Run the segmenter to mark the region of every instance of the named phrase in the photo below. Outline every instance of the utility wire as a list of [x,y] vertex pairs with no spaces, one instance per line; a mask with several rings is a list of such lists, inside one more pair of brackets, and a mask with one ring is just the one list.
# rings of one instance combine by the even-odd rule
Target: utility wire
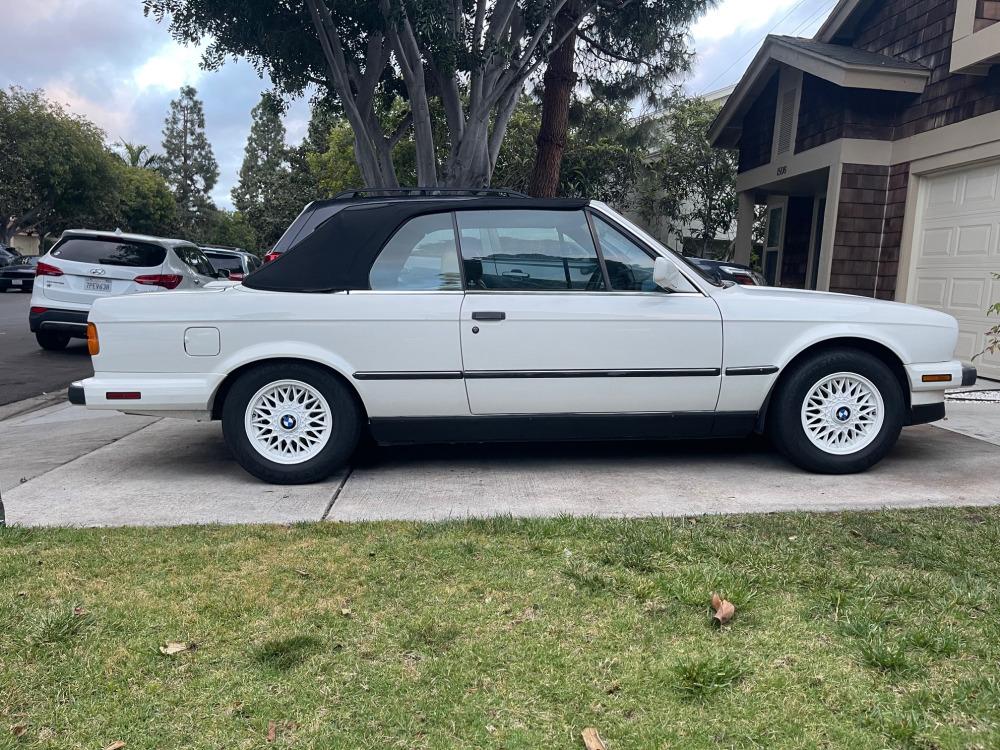
[[741,55],[733,61],[733,63],[718,75],[700,91],[702,95],[711,91],[713,86],[741,62],[745,58],[750,54],[757,50],[767,37],[789,18],[809,0],[800,0],[780,19],[756,42]]

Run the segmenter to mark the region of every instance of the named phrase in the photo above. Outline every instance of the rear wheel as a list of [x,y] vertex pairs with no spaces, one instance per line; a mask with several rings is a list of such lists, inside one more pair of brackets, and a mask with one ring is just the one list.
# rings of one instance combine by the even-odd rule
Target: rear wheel
[[905,399],[900,383],[887,365],[875,356],[859,350],[840,349],[820,353],[800,363],[781,383],[772,406],[769,422],[769,431],[777,448],[799,467],[819,473],[844,474],[865,471],[885,457],[897,441],[904,421]]
[[303,363],[275,363],[261,365],[241,375],[228,392],[222,411],[223,430],[226,441],[235,458],[246,471],[265,481],[277,484],[299,484],[321,481],[345,465],[357,445],[361,429],[361,414],[353,395],[336,377],[320,367]]
[[36,332],[36,339],[38,344],[44,349],[52,351],[56,351],[65,349],[70,341],[70,337],[68,334],[44,330]]

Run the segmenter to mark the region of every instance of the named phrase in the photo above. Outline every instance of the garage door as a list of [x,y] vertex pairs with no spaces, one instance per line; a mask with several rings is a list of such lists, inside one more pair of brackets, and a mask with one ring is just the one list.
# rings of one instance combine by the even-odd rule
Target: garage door
[[[940,174],[921,181],[921,202],[920,225],[916,233],[914,284],[908,301],[945,311],[959,319],[960,333],[956,357],[967,361],[984,349],[985,331],[1000,321],[998,317],[987,318],[986,310],[994,302],[1000,301],[1000,281],[992,276],[1000,271],[1000,161]],[[1000,355],[985,355],[975,361],[981,376],[1000,379]]]

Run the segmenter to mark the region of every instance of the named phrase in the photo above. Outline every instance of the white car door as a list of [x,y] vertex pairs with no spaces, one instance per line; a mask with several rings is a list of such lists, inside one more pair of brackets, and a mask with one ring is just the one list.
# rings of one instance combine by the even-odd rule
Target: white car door
[[[661,290],[652,282],[654,255],[605,220],[593,214],[593,231],[585,211],[513,210],[487,212],[457,211],[467,293],[461,310],[461,338],[466,390],[473,415],[525,414],[710,413],[715,410],[721,382],[722,326],[718,305],[693,285],[673,293]],[[595,247],[595,235],[607,259],[607,272]]]

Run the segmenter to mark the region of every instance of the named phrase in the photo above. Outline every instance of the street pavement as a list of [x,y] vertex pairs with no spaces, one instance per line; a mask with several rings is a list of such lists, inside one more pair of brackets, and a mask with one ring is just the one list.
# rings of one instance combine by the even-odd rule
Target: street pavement
[[884,462],[865,474],[841,477],[818,476],[799,471],[773,452],[763,440],[656,443],[571,443],[380,448],[365,450],[349,470],[315,486],[279,487],[259,482],[242,471],[229,455],[218,423],[197,423],[97,413],[62,404],[0,422],[0,484],[8,524],[85,526],[174,525],[205,523],[285,523],[298,521],[396,519],[435,520],[504,515],[531,517],[559,515],[642,516],[999,504],[1000,482],[995,470],[1000,454],[1000,403],[948,403],[955,416],[940,425],[906,428],[896,448]]
[[94,373],[84,339],[73,340],[64,351],[52,352],[41,349],[27,326],[31,295],[21,292],[0,292],[0,406],[16,402],[46,393],[65,392],[66,387],[75,380],[89,377]]

